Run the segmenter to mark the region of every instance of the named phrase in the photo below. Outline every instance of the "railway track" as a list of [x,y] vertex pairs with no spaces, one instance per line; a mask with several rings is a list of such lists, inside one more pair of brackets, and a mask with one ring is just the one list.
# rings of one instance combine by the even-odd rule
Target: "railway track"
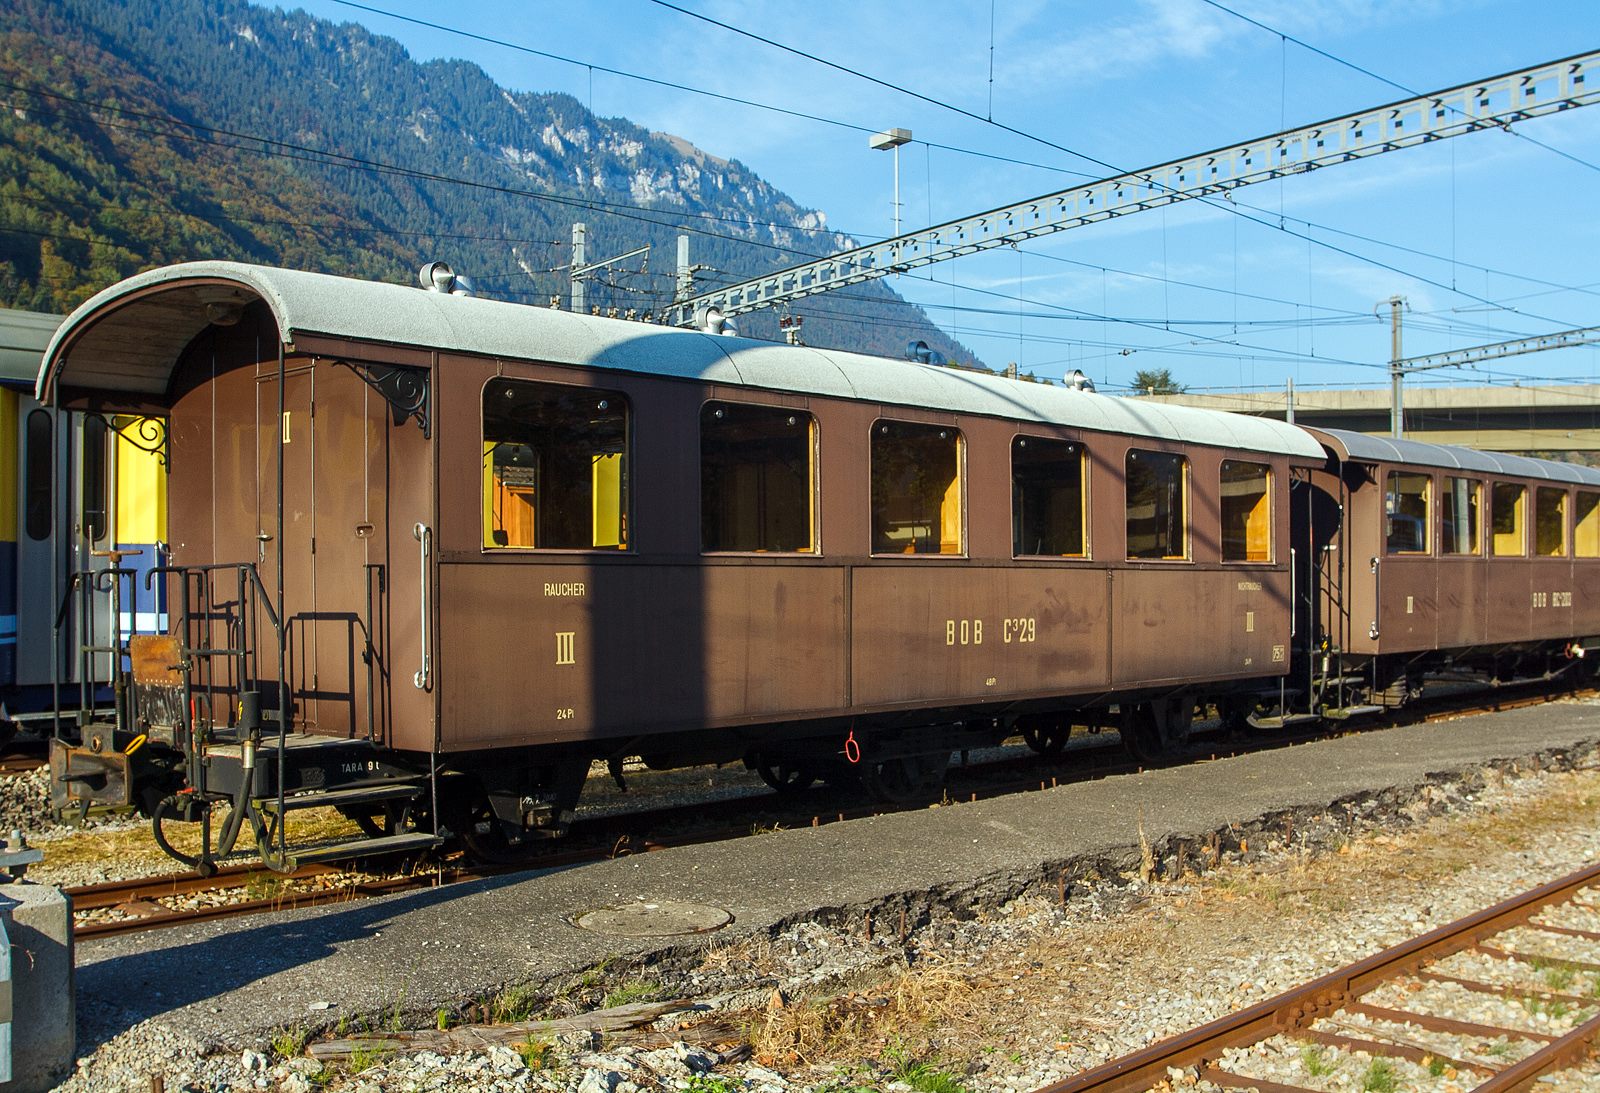
[[[1475,1093],[1515,1093],[1587,1056],[1600,1029],[1600,865],[1595,865],[1353,964],[1266,1001],[1042,1089],[1037,1093],[1139,1093],[1199,1086],[1277,1093],[1322,1093],[1263,1072],[1285,1070],[1315,1079],[1335,1073],[1344,1057],[1368,1056],[1367,1073],[1387,1067],[1389,1089],[1408,1082],[1395,1069],[1409,1064]],[[1365,1089],[1381,1087],[1368,1078]]]
[[[350,863],[318,864],[281,877],[257,865],[227,865],[209,878],[183,873],[70,888],[75,913],[115,911],[123,917],[87,916],[75,926],[75,937],[85,940],[270,911],[316,906],[543,869],[562,868],[674,847],[722,841],[798,826],[814,826],[929,807],[930,801],[920,800],[901,805],[838,803],[839,793],[824,790],[801,794],[769,793],[614,814],[578,821],[563,848],[505,865],[468,865],[458,861],[412,862],[403,871],[377,876],[350,869]],[[1283,748],[1356,733],[1502,711],[1600,693],[1593,689],[1574,690],[1544,682],[1428,699],[1357,724],[1339,723],[1232,739],[1219,727],[1195,732],[1187,754],[1163,764],[1170,766]],[[1056,757],[1028,756],[952,768],[946,801],[964,803],[1141,771],[1151,765],[1129,761],[1119,742],[1074,748]],[[228,892],[225,900],[207,903],[197,897]]]

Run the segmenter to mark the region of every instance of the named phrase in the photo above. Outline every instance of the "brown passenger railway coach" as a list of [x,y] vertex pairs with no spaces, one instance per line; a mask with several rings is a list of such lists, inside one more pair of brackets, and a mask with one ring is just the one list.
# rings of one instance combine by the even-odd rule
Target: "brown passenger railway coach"
[[[1366,542],[1383,518],[1365,506],[1394,461],[1378,459],[1358,484],[1359,443],[1266,420],[1169,407],[977,373],[265,267],[207,261],[150,271],[101,292],[64,322],[45,358],[37,395],[53,411],[159,423],[169,484],[165,554],[139,571],[114,552],[65,582],[83,617],[108,611],[110,638],[61,646],[116,697],[58,728],[51,765],[60,808],[137,807],[162,822],[204,823],[203,871],[246,831],[274,868],[352,854],[351,845],[296,847],[286,834],[296,809],[332,804],[362,825],[370,852],[432,847],[451,834],[490,859],[566,830],[591,762],[638,755],[654,766],[745,760],[781,789],[849,779],[887,800],[936,791],[952,753],[1023,731],[1041,750],[1059,745],[1073,724],[1114,725],[1137,756],[1181,744],[1197,701],[1219,701],[1241,719],[1281,721],[1347,676],[1374,667],[1425,616],[1437,642],[1484,646],[1489,638],[1437,607],[1445,580],[1424,592],[1399,559]],[[1326,568],[1368,550],[1381,557],[1383,597],[1404,586],[1411,614],[1376,617],[1368,648],[1357,570]],[[1543,488],[1524,475],[1525,567],[1545,573]],[[1388,516],[1390,541],[1420,519],[1431,551],[1440,551],[1438,516],[1414,517],[1406,478]],[[141,634],[127,598],[147,595],[164,585],[169,623]],[[1479,529],[1501,527],[1499,477],[1476,475]],[[1521,592],[1529,642],[1561,606],[1529,613],[1538,578],[1526,576]],[[1562,527],[1586,528],[1587,494],[1567,491]],[[1431,471],[1428,509],[1458,486]],[[1485,604],[1515,599],[1486,572]],[[1346,534],[1339,505],[1371,524]]]

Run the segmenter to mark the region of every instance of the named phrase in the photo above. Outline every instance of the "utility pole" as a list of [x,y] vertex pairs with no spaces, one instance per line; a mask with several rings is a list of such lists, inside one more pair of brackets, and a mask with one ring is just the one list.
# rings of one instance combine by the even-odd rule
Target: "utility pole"
[[1286,423],[1290,425],[1295,425],[1295,415],[1294,382],[1292,378],[1286,378]]
[[689,259],[689,246],[690,240],[688,235],[679,235],[677,241],[676,288],[674,298],[675,303],[687,299],[693,295],[693,273]]
[[894,234],[897,238],[901,233],[900,174],[899,165],[899,146],[912,141],[912,131],[900,128],[892,128],[869,137],[869,147],[875,150],[893,149],[894,153]]
[[587,312],[584,277],[582,270],[586,263],[586,245],[587,231],[585,223],[574,223],[572,230],[572,252],[569,270],[570,278],[570,307],[573,314],[582,314]]
[[1404,297],[1396,295],[1387,301],[1391,311],[1391,356],[1390,360],[1391,382],[1391,437],[1404,438],[1403,381],[1405,372],[1402,366],[1402,310],[1407,305]]

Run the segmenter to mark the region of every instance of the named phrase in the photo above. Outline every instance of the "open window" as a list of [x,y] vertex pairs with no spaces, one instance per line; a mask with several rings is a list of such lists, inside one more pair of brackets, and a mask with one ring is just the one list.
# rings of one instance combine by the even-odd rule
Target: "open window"
[[1574,514],[1574,555],[1580,558],[1600,558],[1600,493],[1580,491],[1576,494]]
[[1268,562],[1272,560],[1271,541],[1270,468],[1264,464],[1231,460],[1224,460],[1221,467],[1220,494],[1222,557],[1224,562]]
[[1180,454],[1130,449],[1125,460],[1127,557],[1131,560],[1185,560],[1188,556],[1187,496],[1188,459]]
[[961,480],[962,438],[960,431],[949,426],[879,420],[871,427],[871,458],[872,553],[877,554],[959,554],[963,552],[963,524]]
[[1390,471],[1385,499],[1387,553],[1427,553],[1429,549],[1429,507],[1431,480],[1429,475]]
[[814,550],[814,418],[804,411],[728,402],[710,402],[703,407],[700,418],[702,549],[707,552],[807,552]]
[[1481,483],[1476,480],[1457,477],[1446,477],[1441,501],[1442,550],[1444,554],[1475,555],[1480,554],[1480,513]]
[[1032,436],[1015,437],[1012,447],[1013,511],[1013,550],[1015,556],[1082,557],[1086,555],[1084,467],[1084,450],[1080,443]]
[[598,549],[622,550],[628,547],[629,442],[627,401],[619,392],[516,380],[495,379],[484,386],[483,457],[483,542],[485,548]]
[[1541,487],[1536,490],[1535,505],[1535,551],[1538,556],[1553,557],[1566,557],[1566,534],[1567,492],[1564,488]]
[[1520,556],[1525,554],[1525,510],[1526,490],[1522,485],[1510,483],[1497,483],[1493,486],[1491,511],[1493,550],[1495,556]]

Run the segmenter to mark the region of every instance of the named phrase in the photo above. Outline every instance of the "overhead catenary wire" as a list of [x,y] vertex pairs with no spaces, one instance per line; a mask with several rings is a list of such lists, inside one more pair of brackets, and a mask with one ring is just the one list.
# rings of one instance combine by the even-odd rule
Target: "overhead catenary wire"
[[[988,119],[955,105],[840,63],[664,0],[651,0],[655,4],[852,76],[984,123],[1105,167],[1117,174],[1138,174],[1034,134]],[[1287,233],[1361,261],[1365,261],[1445,290],[1487,303],[1491,301],[1437,281],[1411,273],[1319,240],[1314,240],[1302,233]],[[1230,211],[1269,227],[1274,225],[1250,216],[1231,201],[1221,202],[1202,196],[1193,199],[1219,209]],[[1541,316],[1531,316],[1558,326],[1572,325],[1567,321]],[[1288,231],[1280,222],[1277,230]],[[1145,178],[1153,185],[1160,185],[1154,180]],[[1420,94],[1407,90],[1413,96]]]
[[[701,233],[732,241],[748,243],[789,254],[803,254],[807,252],[798,247],[783,247],[770,244],[765,244],[758,240],[754,240],[738,236],[731,236],[715,232],[702,231]],[[392,165],[373,164],[372,165],[381,167],[416,177],[420,177],[430,181],[442,181],[470,185],[483,185],[479,183],[474,183],[469,180],[454,179],[449,176],[434,175],[424,172],[418,172],[405,168],[396,168]],[[1382,266],[1409,277],[1416,277],[1417,275],[1371,259],[1366,256],[1337,248],[1333,248],[1357,260]],[[729,222],[736,223],[743,227],[750,227],[760,222],[753,222],[747,218],[722,218]],[[799,225],[784,225],[792,230],[804,231],[816,234],[820,234],[816,229]],[[543,194],[543,195],[532,192],[522,191],[527,196],[541,197],[551,200],[561,200],[557,195]],[[664,215],[691,216],[695,214],[679,214],[664,210],[647,209],[643,210]],[[193,127],[193,123],[184,122],[173,119],[162,119],[174,125]],[[99,240],[82,240],[86,242],[114,246],[121,246],[118,244],[114,244]],[[585,200],[581,205],[586,208],[593,208],[595,203],[593,200]],[[306,150],[314,155],[326,156],[329,154],[318,150]],[[509,192],[517,192],[509,188],[489,186],[490,189],[500,189]],[[637,217],[637,219],[643,219],[649,222],[662,223],[647,217]],[[621,203],[600,202],[605,205],[621,206]],[[1556,323],[1558,320],[1535,316],[1549,322]],[[631,209],[644,209],[639,206],[624,206]],[[1484,300],[1483,298],[1465,294],[1474,299]],[[252,138],[247,135],[241,135],[246,139],[262,139],[260,138]],[[90,104],[98,108],[103,108],[102,104]],[[180,135],[178,139],[192,139]],[[160,135],[174,136],[174,134],[167,133]],[[1300,221],[1309,225],[1310,221]],[[1541,283],[1552,284],[1549,282],[1539,282]],[[91,118],[86,120],[97,121]],[[1565,285],[1558,288],[1564,289]],[[694,230],[691,226],[688,230]],[[603,209],[599,211],[610,211]],[[253,151],[255,149],[245,149]],[[1512,274],[1511,276],[1520,276]],[[1418,278],[1423,280],[1427,278]],[[1428,282],[1437,284],[1437,282]]]
[[[878,128],[706,89],[581,60],[522,44],[348,0],[330,0],[337,4],[488,44],[525,53],[607,74],[745,106],[868,134],[876,132]],[[963,154],[1051,171],[1062,171],[1088,178],[1089,174],[963,147],[921,140],[911,142]]]
[[[224,147],[256,154],[394,175],[422,181],[436,181],[536,199],[750,245],[788,255],[814,258],[823,256],[804,249],[711,231],[689,223],[667,222],[638,214],[647,212],[684,219],[722,221],[748,227],[780,227],[809,234],[846,235],[802,225],[752,221],[746,218],[718,217],[708,214],[682,213],[587,197],[573,197],[464,179],[326,151],[261,136],[216,128],[119,106],[110,106],[35,88],[0,82],[1,88],[154,121],[177,127],[273,146],[287,151],[276,151],[163,130],[148,130],[135,126],[119,126],[103,119],[70,114],[57,116],[128,131]],[[1312,242],[1349,257],[1455,292],[1484,304],[1492,301],[1320,240]],[[1205,198],[1200,200],[1265,226],[1304,239],[1308,236],[1243,212],[1255,208],[1236,201],[1222,206]],[[1566,321],[1540,317],[1556,326],[1570,326]],[[1527,277],[1533,283],[1554,284]],[[929,280],[926,276],[907,274],[918,279]],[[1291,218],[1309,226],[1312,222]]]

